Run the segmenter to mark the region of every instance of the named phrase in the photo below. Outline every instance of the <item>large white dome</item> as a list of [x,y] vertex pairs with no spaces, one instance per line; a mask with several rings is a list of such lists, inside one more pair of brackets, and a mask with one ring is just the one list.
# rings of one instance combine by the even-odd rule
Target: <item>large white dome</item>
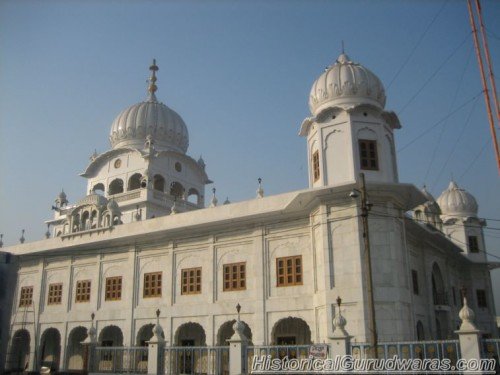
[[151,136],[156,149],[163,150],[172,150],[184,153],[187,151],[189,140],[188,130],[180,115],[164,104],[157,101],[155,94],[157,89],[155,72],[159,69],[153,61],[153,65],[149,68],[153,72],[150,78],[149,92],[149,96],[146,101],[130,106],[121,112],[112,123],[109,139],[113,148],[127,147],[131,147],[140,149],[144,148],[147,137]]
[[136,104],[125,109],[118,115],[111,126],[110,137],[110,141],[113,148],[128,147],[143,148],[148,135],[152,136],[156,149],[169,149],[184,153],[187,151],[189,141],[188,130],[181,116],[164,104],[157,101],[153,96],[154,100],[150,100]]
[[376,75],[363,66],[350,60],[346,54],[341,54],[333,65],[329,66],[318,78],[312,86],[309,101],[309,107],[312,114],[317,115],[326,108],[333,107],[339,107],[346,108],[366,104],[384,109],[386,100],[385,91],[382,83]]
[[441,194],[437,200],[437,202],[440,207],[442,214],[446,216],[471,217],[477,216],[478,210],[478,205],[475,198],[470,193],[463,189],[459,188],[457,184],[453,181],[451,181],[447,189]]

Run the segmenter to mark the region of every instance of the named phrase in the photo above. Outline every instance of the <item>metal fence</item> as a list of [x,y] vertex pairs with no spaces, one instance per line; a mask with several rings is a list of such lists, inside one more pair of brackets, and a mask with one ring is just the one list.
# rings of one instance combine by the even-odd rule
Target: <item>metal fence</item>
[[165,374],[195,374],[224,375],[229,374],[229,346],[220,347],[192,346],[190,347],[167,347],[164,349],[163,362],[163,369]]
[[[379,343],[377,346],[377,357],[386,359],[396,357],[407,359],[434,359],[432,358],[441,359],[448,358],[453,365],[461,357],[460,348],[458,340],[441,340],[439,341],[425,341],[401,342]],[[366,358],[373,358],[373,350],[370,344],[362,343],[351,343],[351,355],[355,358],[359,359]]]
[[274,346],[250,346],[246,347],[245,355],[246,361],[244,361],[244,372],[247,373],[247,370],[252,368],[252,363],[255,356],[261,357],[265,357],[270,356],[271,359],[277,358],[282,359],[286,357],[289,359],[295,359],[308,358],[309,354],[310,345],[278,345]]
[[89,361],[89,372],[106,373],[127,373],[140,374],[148,372],[148,347],[96,347],[91,354]]
[[483,339],[482,344],[482,356],[485,358],[494,358],[498,361],[500,357],[500,339]]

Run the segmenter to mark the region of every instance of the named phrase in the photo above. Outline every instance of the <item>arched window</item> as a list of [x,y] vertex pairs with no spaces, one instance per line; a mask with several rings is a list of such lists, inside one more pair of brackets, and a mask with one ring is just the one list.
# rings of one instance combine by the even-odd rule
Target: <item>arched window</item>
[[424,328],[422,322],[420,321],[418,321],[416,326],[417,336],[417,340],[422,341],[420,340],[425,340]]
[[110,183],[108,191],[109,195],[112,195],[121,193],[124,191],[124,187],[123,180],[119,179],[115,179]]
[[95,185],[94,185],[92,189],[92,190],[94,193],[103,195],[105,190],[104,184],[100,183],[99,183]]
[[90,227],[89,212],[87,211],[82,214],[81,225],[82,230],[86,230],[91,228]]
[[200,202],[200,196],[198,191],[196,190],[198,189],[191,188],[190,190],[189,188],[187,200],[191,203],[195,204],[199,204]]
[[180,198],[183,196],[185,190],[183,186],[178,182],[172,182],[171,186],[170,187],[170,195]]
[[153,186],[154,190],[156,190],[164,192],[165,188],[165,181],[164,177],[158,174],[153,176]]
[[139,189],[141,186],[141,177],[142,177],[140,173],[135,173],[129,178],[128,185],[128,191],[133,190]]
[[414,211],[415,217],[415,219],[419,221],[422,220],[422,211],[420,210],[416,210]]

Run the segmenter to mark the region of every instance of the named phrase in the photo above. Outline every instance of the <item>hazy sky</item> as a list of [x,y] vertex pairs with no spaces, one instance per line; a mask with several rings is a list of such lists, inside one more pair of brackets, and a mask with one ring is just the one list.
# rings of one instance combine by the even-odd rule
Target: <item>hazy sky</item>
[[[157,98],[181,114],[191,135],[188,154],[196,158],[203,154],[209,176],[215,183],[219,200],[239,201],[254,198],[258,177],[262,177],[266,195],[307,188],[306,141],[297,135],[302,120],[309,115],[307,104],[310,87],[323,70],[338,57],[343,39],[347,54],[377,74],[385,85],[388,97],[386,108],[398,112],[403,128],[396,132],[400,181],[422,186],[425,182],[435,198],[443,191],[452,177],[478,199],[480,216],[491,219],[485,232],[489,253],[500,257],[500,184],[495,164],[465,1],[92,1],[17,1],[0,1],[0,229],[6,245],[16,243],[24,227],[27,241],[41,239],[45,230],[43,221],[51,217],[50,206],[63,186],[71,203],[85,196],[86,182],[77,174],[84,170],[94,149],[101,153],[109,148],[108,135],[112,120],[126,107],[145,99],[149,64],[154,57],[159,65]],[[500,73],[500,2],[483,0],[483,9],[495,71]],[[500,303],[500,271],[495,271],[496,300]]]

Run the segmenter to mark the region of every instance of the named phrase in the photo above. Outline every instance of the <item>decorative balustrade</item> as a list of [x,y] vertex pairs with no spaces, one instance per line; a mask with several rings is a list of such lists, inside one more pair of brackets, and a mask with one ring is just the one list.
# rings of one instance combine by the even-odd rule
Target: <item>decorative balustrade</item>
[[95,347],[90,360],[89,363],[90,372],[101,373],[128,373],[139,374],[148,372],[148,347]]
[[163,367],[165,374],[205,374],[210,375],[229,374],[229,346],[220,347],[192,346],[190,347],[168,347],[164,348]]

